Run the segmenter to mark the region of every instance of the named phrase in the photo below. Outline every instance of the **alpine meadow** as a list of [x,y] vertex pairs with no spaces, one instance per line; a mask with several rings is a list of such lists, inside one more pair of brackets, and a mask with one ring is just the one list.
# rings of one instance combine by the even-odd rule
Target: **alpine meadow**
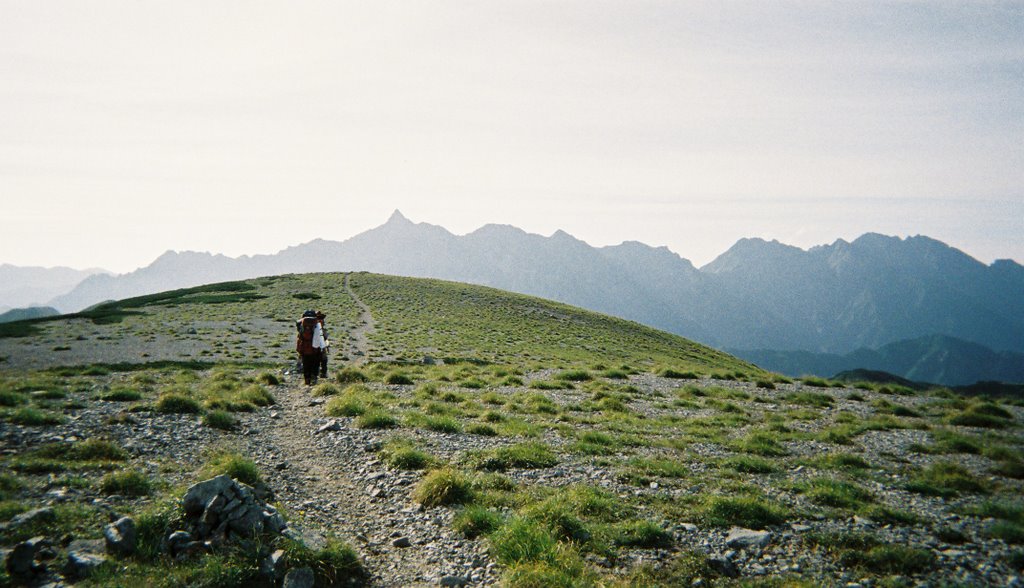
[[[934,586],[1013,585],[1024,571],[1024,405],[1018,397],[979,397],[944,388],[786,377],[664,331],[544,299],[461,283],[366,273],[286,274],[206,285],[99,304],[77,313],[0,324],[0,544],[4,551],[0,585],[163,586],[466,586]],[[295,364],[295,318],[308,307],[324,311],[331,344],[328,377],[307,388]]]

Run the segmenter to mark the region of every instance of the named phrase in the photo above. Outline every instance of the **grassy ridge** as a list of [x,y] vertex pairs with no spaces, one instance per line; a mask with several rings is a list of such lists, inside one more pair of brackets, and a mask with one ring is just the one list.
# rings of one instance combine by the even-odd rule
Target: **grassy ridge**
[[[378,327],[370,336],[369,359],[419,362],[426,356],[523,368],[546,367],[589,367],[600,364],[614,370],[626,365],[647,371],[670,369],[680,373],[756,375],[763,371],[746,362],[694,342],[632,322],[533,297],[451,282],[360,273],[351,274],[352,288],[369,307]],[[101,304],[81,313],[5,324],[0,327],[0,358],[9,354],[4,350],[28,338],[43,347],[33,357],[52,365],[166,361],[189,362],[290,362],[293,358],[294,319],[307,307],[325,310],[339,359],[346,359],[343,335],[359,326],[359,308],[344,289],[344,273],[277,276],[188,288]],[[122,357],[111,354],[75,362],[76,353],[101,341],[122,341],[130,337],[139,353]]]
[[417,361],[425,355],[483,361],[496,364],[546,366],[629,365],[646,367],[663,364],[708,373],[712,370],[756,373],[761,371],[746,362],[686,339],[621,319],[529,296],[514,294],[489,288],[436,280],[402,278],[368,274],[355,274],[352,278],[352,288],[370,308],[379,326],[372,338],[373,352],[376,356]]

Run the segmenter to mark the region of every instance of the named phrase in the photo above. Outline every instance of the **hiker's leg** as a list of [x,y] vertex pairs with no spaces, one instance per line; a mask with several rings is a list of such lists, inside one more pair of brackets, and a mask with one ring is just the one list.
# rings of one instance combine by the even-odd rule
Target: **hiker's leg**
[[324,352],[321,352],[320,365],[320,378],[327,378],[328,360],[328,354]]
[[318,362],[316,356],[311,354],[304,354],[302,357],[304,381],[306,385],[311,385],[311,382],[316,371]]

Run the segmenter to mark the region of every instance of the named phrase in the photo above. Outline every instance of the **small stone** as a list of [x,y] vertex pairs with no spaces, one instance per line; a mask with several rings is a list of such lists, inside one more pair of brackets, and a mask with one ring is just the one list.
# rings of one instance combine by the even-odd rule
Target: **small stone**
[[179,530],[170,534],[167,538],[166,542],[168,550],[172,556],[176,556],[183,546],[193,541],[194,540],[192,535],[185,531]]
[[285,576],[283,584],[283,588],[314,588],[315,577],[313,570],[309,566],[290,570]]
[[311,398],[309,401],[308,406],[317,406],[322,405],[327,401],[323,398]]
[[107,527],[104,531],[104,536],[108,552],[120,555],[130,555],[135,552],[137,537],[136,523],[131,517],[123,517]]
[[772,533],[767,531],[758,531],[736,527],[730,529],[725,542],[731,547],[737,549],[764,548],[771,541]]
[[406,548],[411,547],[412,543],[408,536],[403,536],[393,540],[392,543],[393,547]]
[[284,550],[278,549],[265,558],[261,563],[259,572],[262,576],[276,580],[284,573],[285,554]]
[[99,554],[73,551],[68,552],[68,561],[62,569],[62,573],[67,580],[76,581],[88,577],[93,570],[107,561],[107,557]]
[[683,523],[679,526],[686,532],[696,532],[698,529],[697,525],[690,523]]
[[8,528],[15,528],[24,525],[38,523],[43,524],[53,523],[56,519],[55,511],[49,507],[33,509],[15,516],[8,522]]
[[727,557],[712,557],[707,560],[709,566],[718,573],[728,578],[735,578],[739,576],[739,571],[735,564]]
[[18,544],[6,555],[5,568],[10,575],[17,578],[28,578],[44,570],[46,568],[35,561],[37,555],[40,550],[49,544],[44,537],[38,536]]
[[317,434],[332,431],[339,431],[342,427],[340,423],[336,420],[332,420],[317,429]]
[[71,540],[65,545],[69,552],[75,552],[97,554],[103,554],[105,550],[105,541],[101,539],[92,540],[82,539],[77,539]]
[[444,576],[439,580],[439,585],[444,586],[454,587],[463,586],[468,583],[466,578],[460,576],[448,575],[449,576]]
[[195,516],[201,513],[214,497],[221,494],[225,494],[228,489],[237,484],[228,475],[221,475],[214,478],[200,482],[192,486],[187,490],[183,500],[183,507],[187,515]]

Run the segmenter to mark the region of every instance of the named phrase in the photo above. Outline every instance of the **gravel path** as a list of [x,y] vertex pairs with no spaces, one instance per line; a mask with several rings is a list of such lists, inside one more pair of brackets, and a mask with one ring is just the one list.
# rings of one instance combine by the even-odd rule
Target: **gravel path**
[[[329,534],[336,535],[357,549],[376,586],[418,586],[451,583],[494,584],[499,576],[479,542],[466,541],[451,529],[452,513],[447,509],[424,510],[409,497],[421,474],[389,469],[377,459],[376,451],[381,442],[375,433],[357,429],[341,419],[324,418],[323,398],[313,398],[297,379],[276,390],[277,406],[268,416],[253,424],[259,432],[249,436],[248,450],[268,474],[267,479],[309,543],[315,545]],[[361,309],[358,325],[348,336],[354,365],[365,363],[369,348],[368,337],[375,325],[371,312],[351,288],[346,273],[345,290]]]
[[368,361],[369,347],[368,335],[375,329],[375,321],[369,308],[355,293],[350,284],[350,273],[346,273],[344,279],[344,287],[346,292],[360,309],[360,313],[357,326],[349,333],[350,355],[353,365],[362,365]]

